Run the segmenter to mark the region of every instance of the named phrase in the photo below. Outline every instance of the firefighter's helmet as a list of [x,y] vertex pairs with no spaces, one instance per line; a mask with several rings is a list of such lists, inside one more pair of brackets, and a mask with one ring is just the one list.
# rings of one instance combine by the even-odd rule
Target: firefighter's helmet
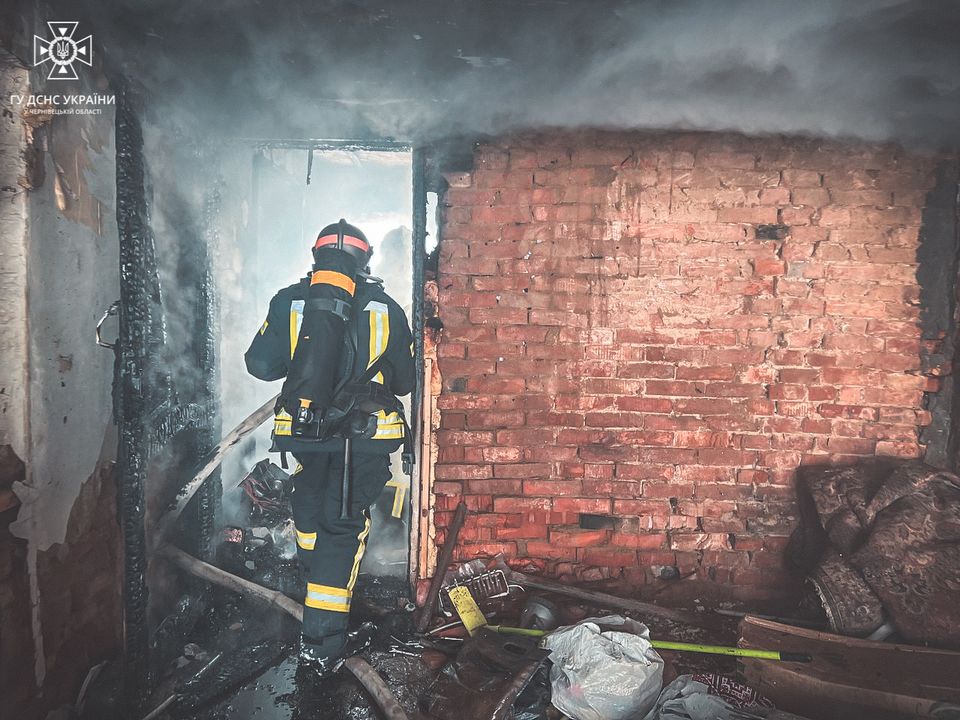
[[347,223],[345,219],[341,219],[336,223],[328,225],[320,231],[313,247],[314,255],[322,248],[334,248],[345,252],[354,257],[358,264],[358,268],[362,269],[368,264],[373,252],[371,245],[362,231],[353,225]]

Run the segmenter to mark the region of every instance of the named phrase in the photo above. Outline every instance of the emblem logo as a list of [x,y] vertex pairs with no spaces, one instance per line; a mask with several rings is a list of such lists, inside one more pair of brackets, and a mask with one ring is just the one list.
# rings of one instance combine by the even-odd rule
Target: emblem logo
[[79,62],[92,67],[92,34],[75,41],[74,36],[79,22],[62,22],[52,21],[47,23],[51,36],[49,40],[34,35],[34,67],[50,62],[51,66],[48,80],[74,80],[79,79],[73,64]]

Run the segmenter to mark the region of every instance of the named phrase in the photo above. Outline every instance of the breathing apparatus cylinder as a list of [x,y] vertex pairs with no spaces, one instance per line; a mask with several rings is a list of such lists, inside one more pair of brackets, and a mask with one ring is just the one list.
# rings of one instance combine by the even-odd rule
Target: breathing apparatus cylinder
[[330,407],[339,376],[347,322],[350,320],[357,273],[366,267],[372,254],[369,242],[360,230],[341,219],[338,223],[329,225],[320,231],[313,249],[314,263],[296,346],[277,405],[292,416],[292,436],[304,440],[322,440],[323,413]]

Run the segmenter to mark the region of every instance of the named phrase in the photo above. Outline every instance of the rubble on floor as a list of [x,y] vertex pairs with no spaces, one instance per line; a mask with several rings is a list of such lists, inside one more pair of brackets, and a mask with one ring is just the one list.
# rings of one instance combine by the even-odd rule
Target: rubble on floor
[[[420,609],[409,602],[410,589],[403,579],[361,573],[355,592],[350,625],[371,624],[372,642],[328,679],[305,678],[298,670],[299,622],[289,613],[270,613],[252,594],[244,597],[215,586],[195,584],[154,632],[157,682],[141,716],[150,720],[279,720],[316,718],[423,720],[686,720],[761,718],[797,720],[808,706],[815,708],[814,718],[900,717],[910,707],[917,717],[960,717],[960,653],[858,640],[827,634],[828,618],[815,591],[797,599],[793,606],[746,607],[732,603],[713,604],[699,600],[680,608],[623,595],[605,582],[575,586],[516,570],[499,557],[451,566],[447,561],[457,533],[450,532],[438,566],[448,568],[433,584],[428,601]],[[288,475],[268,463],[258,463],[240,484],[249,507],[245,522],[224,529],[216,558],[220,571],[303,601],[290,519]],[[83,710],[62,715],[83,720],[129,720],[116,704],[117,669],[108,667],[89,683]],[[679,587],[684,578],[677,576],[663,587]]]
[[901,639],[909,643],[953,647],[960,645],[960,476],[916,462],[810,468],[798,474],[801,522],[786,549],[786,558],[797,571],[809,577],[824,606],[833,632],[865,638],[888,623]]

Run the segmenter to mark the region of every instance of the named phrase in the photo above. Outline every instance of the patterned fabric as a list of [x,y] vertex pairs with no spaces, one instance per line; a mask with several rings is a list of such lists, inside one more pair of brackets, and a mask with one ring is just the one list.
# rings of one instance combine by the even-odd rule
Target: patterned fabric
[[809,576],[818,590],[835,632],[865,636],[889,619],[906,641],[945,646],[960,645],[960,477],[919,463],[904,463],[897,465],[870,465],[842,468],[816,468],[798,477],[801,524],[786,549],[788,562]]
[[752,688],[727,676],[713,673],[692,674],[692,680],[704,684],[709,694],[718,696],[737,709],[750,706],[775,707],[772,702]]
[[880,600],[856,569],[847,563],[840,554],[831,549],[822,561],[810,574],[810,579],[819,595],[833,630],[841,634],[862,637],[870,635],[884,623],[886,617]]

